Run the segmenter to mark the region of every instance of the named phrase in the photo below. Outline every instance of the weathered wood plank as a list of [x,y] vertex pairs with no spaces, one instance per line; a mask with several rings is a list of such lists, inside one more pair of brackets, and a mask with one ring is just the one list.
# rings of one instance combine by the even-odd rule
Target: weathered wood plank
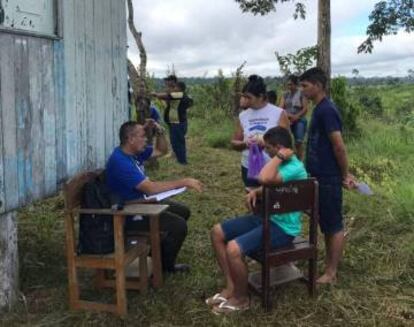
[[0,98],[2,110],[3,158],[4,176],[4,183],[7,187],[4,197],[5,199],[5,204],[2,209],[2,213],[10,208],[16,208],[19,202],[18,185],[17,158],[16,120],[15,99],[15,82],[14,59],[14,37],[6,34],[0,34],[0,46],[2,54],[0,61],[0,79],[1,89]]
[[[0,214],[4,212],[6,207],[5,198],[5,193],[4,172],[4,168],[3,137],[4,126],[3,121],[3,105],[1,99],[0,102]],[[6,54],[0,51],[0,99],[2,98],[2,84],[1,80],[2,72],[2,63],[5,58]],[[4,50],[5,44],[5,39],[0,36],[0,48]]]
[[32,113],[30,99],[30,78],[28,66],[28,37],[15,37],[15,96],[17,127],[16,131],[17,137],[17,158],[18,182],[19,204],[21,205],[33,199],[32,168],[32,144],[30,141],[30,129],[32,122]]
[[30,106],[29,107],[31,118],[30,126],[25,126],[25,128],[30,135],[30,139],[29,141],[31,144],[29,148],[30,154],[32,173],[25,176],[32,179],[26,183],[33,185],[32,186],[33,195],[32,198],[40,198],[45,192],[44,159],[44,140],[43,129],[44,94],[42,94],[42,78],[44,64],[47,64],[42,55],[42,40],[36,40],[32,38],[28,38],[28,64],[22,68],[28,70],[30,78],[29,95]]
[[73,0],[68,1],[63,1],[64,23],[64,52],[65,90],[65,107],[66,129],[66,148],[67,172],[69,176],[76,174],[79,160],[77,143],[78,141],[77,129],[76,94],[76,79],[75,68],[76,64],[75,49],[75,4]]
[[18,256],[17,233],[17,216],[16,212],[8,212],[10,213],[0,215],[0,311],[3,309],[10,308],[17,299],[18,291]]
[[54,93],[56,110],[56,148],[57,182],[59,185],[68,177],[67,164],[67,147],[66,127],[65,92],[65,80],[64,47],[63,41],[60,41],[53,44],[54,49],[53,75],[55,86],[55,95]]
[[87,131],[87,141],[86,139],[87,148],[86,169],[92,169],[97,167],[97,148],[99,145],[97,141],[96,124],[96,118],[99,113],[96,105],[95,90],[97,88],[97,84],[95,68],[95,40],[94,27],[95,23],[94,2],[88,0],[85,4],[85,55],[86,77],[88,79],[86,83],[86,104],[85,127]]
[[44,62],[42,71],[41,88],[41,93],[44,99],[43,125],[39,125],[43,130],[44,140],[43,138],[44,156],[44,164],[42,168],[45,171],[43,172],[45,189],[44,190],[44,195],[50,195],[56,192],[57,178],[56,149],[56,112],[57,114],[55,99],[55,83],[53,80],[54,75],[53,72],[53,59],[54,59],[52,42],[48,40],[43,40],[41,52]]
[[105,144],[105,114],[106,110],[105,91],[103,86],[103,82],[105,78],[105,70],[108,68],[105,66],[104,55],[103,35],[102,26],[106,23],[104,17],[104,10],[101,0],[93,0],[95,17],[94,23],[95,55],[95,78],[90,82],[95,84],[95,109],[97,113],[96,120],[96,125],[100,127],[95,129],[97,140],[97,147],[96,151],[97,157],[97,165],[103,167],[106,159]]

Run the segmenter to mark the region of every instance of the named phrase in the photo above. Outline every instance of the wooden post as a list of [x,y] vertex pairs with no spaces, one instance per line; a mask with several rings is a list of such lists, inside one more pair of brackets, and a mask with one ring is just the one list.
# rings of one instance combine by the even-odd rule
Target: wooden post
[[16,301],[18,292],[18,257],[17,234],[17,215],[15,210],[11,212],[0,215],[0,312],[6,309],[10,309],[14,302]]

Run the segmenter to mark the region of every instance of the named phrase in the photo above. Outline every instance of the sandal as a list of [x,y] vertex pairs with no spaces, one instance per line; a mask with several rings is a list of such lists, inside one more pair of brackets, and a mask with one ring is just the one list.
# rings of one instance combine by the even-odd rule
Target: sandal
[[212,312],[217,315],[224,314],[228,314],[234,312],[242,312],[247,310],[250,309],[250,302],[244,305],[238,306],[233,305],[229,304],[227,301],[221,303],[217,306],[213,307]]
[[205,300],[205,303],[210,306],[219,305],[227,301],[227,298],[223,297],[220,293],[216,293],[214,296],[210,297]]

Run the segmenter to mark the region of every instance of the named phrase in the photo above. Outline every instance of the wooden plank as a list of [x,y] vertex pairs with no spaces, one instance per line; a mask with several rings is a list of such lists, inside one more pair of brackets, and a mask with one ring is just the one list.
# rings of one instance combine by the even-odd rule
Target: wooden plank
[[[3,135],[4,128],[3,119],[3,105],[1,99],[0,102],[0,214],[5,212],[6,203],[5,202],[5,193],[4,172],[4,166]],[[5,52],[0,51],[0,99],[2,98],[2,85],[1,81],[2,71],[2,63],[4,59]],[[4,50],[6,41],[0,34],[0,48]]]
[[13,304],[18,300],[18,255],[17,232],[17,215],[15,211],[2,215],[0,215],[0,311],[3,309],[10,309]]
[[[78,213],[87,214],[100,214],[104,215],[108,214],[127,215],[157,215],[161,213],[167,209],[169,205],[151,204],[135,204],[126,206],[123,210],[101,209],[81,209],[77,210]],[[155,220],[155,218],[150,218]]]
[[113,150],[114,146],[114,138],[112,126],[113,126],[113,118],[112,114],[113,110],[113,105],[111,89],[112,81],[112,43],[111,32],[112,34],[111,25],[111,5],[110,7],[111,0],[102,0],[104,25],[103,23],[102,30],[103,34],[102,39],[103,53],[105,65],[103,87],[104,85],[104,101],[105,123],[105,158],[107,158]]
[[85,39],[85,58],[86,86],[86,104],[85,125],[87,137],[86,144],[87,148],[86,167],[88,169],[92,169],[98,167],[97,162],[97,147],[99,146],[96,131],[96,118],[99,113],[96,105],[95,98],[96,81],[95,76],[95,41],[94,26],[95,22],[94,11],[94,5],[93,1],[86,1],[85,6],[85,29],[84,33]]
[[71,1],[62,1],[64,13],[64,57],[65,63],[64,67],[65,77],[65,107],[66,129],[66,149],[67,169],[67,173],[69,176],[74,175],[77,171],[77,163],[79,162],[77,138],[77,127],[76,96],[76,79],[75,68],[76,64],[75,49],[75,4],[73,0]]
[[1,212],[8,211],[18,206],[19,199],[18,194],[17,151],[16,127],[15,94],[15,82],[14,59],[15,55],[14,50],[14,37],[9,35],[0,33],[0,46],[2,55],[0,58],[0,79],[1,89],[0,98],[2,110],[2,118],[3,150],[4,184],[7,185],[7,190],[4,195],[5,203],[2,207]]
[[85,62],[85,39],[84,35],[85,25],[85,0],[74,0],[75,8],[74,7],[75,20],[75,75],[76,97],[75,104],[76,108],[75,113],[76,111],[77,131],[77,139],[76,141],[79,161],[76,164],[76,169],[77,171],[86,169],[87,141],[86,127],[84,126],[87,124],[85,116],[86,110],[86,102],[85,97],[86,85]]
[[104,37],[103,32],[103,25],[107,24],[104,18],[104,8],[102,4],[102,0],[93,0],[94,8],[94,30],[95,48],[94,52],[95,58],[95,76],[89,80],[95,86],[95,100],[94,102],[96,107],[93,109],[97,111],[96,120],[96,126],[95,130],[97,141],[96,147],[97,162],[99,167],[104,167],[106,159],[105,144],[105,114],[106,108],[105,95],[105,91],[103,82],[105,78],[105,70],[108,68],[105,66],[104,55],[104,50],[103,41]]
[[28,38],[28,49],[29,53],[28,58],[28,65],[24,68],[29,71],[30,81],[29,93],[31,106],[29,106],[31,117],[32,117],[30,126],[26,126],[26,128],[30,134],[30,141],[31,145],[29,150],[32,163],[32,173],[26,177],[32,177],[31,183],[33,192],[33,198],[40,198],[45,192],[45,178],[44,174],[45,170],[44,154],[45,150],[44,145],[43,125],[44,101],[44,94],[42,94],[42,80],[43,68],[46,63],[43,57],[42,50],[42,40],[38,39]]
[[55,151],[56,159],[56,172],[57,184],[62,184],[68,175],[67,170],[67,151],[66,147],[67,143],[66,131],[67,129],[66,125],[65,94],[65,81],[64,43],[63,41],[53,42],[53,73],[55,86],[55,90],[54,94],[55,98],[55,124],[56,128],[55,135],[56,153]]
[[162,269],[161,254],[161,249],[160,242],[161,244],[160,236],[159,219],[159,215],[151,215],[150,218],[150,236],[151,250],[153,273],[153,284],[154,288],[158,288],[162,287],[163,281]]
[[56,151],[56,115],[58,111],[56,108],[55,95],[55,86],[53,70],[53,62],[54,58],[52,41],[43,40],[41,51],[42,56],[44,61],[44,65],[42,70],[41,89],[41,93],[44,99],[43,127],[42,125],[44,140],[43,138],[44,156],[44,166],[42,167],[44,171],[44,184],[45,186],[44,195],[50,195],[57,191],[57,174]]
[[25,37],[19,37],[15,39],[15,105],[17,125],[16,133],[17,135],[17,160],[19,205],[22,205],[32,199],[33,188],[32,179],[32,166],[30,134],[30,129],[32,122],[30,97],[30,77],[28,67],[28,39]]

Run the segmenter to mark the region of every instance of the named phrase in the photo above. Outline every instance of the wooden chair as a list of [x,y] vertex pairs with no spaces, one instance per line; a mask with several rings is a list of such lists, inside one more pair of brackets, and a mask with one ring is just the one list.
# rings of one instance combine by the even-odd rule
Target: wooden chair
[[[271,309],[270,286],[270,270],[271,266],[280,266],[300,260],[308,260],[308,277],[306,280],[310,296],[314,296],[316,292],[316,274],[317,252],[318,197],[318,185],[315,179],[288,182],[277,186],[265,186],[263,190],[263,196],[261,204],[261,214],[263,218],[263,250],[252,255],[253,259],[261,263],[261,283],[258,285],[249,278],[249,287],[254,291],[261,295],[263,307],[268,311]],[[271,215],[291,212],[295,211],[304,211],[309,218],[309,236],[307,240],[300,238],[296,238],[292,245],[287,247],[272,250],[270,243],[270,219]],[[303,278],[302,274],[298,275]]]
[[[123,210],[101,209],[80,209],[82,190],[83,186],[98,175],[100,171],[80,173],[66,183],[63,190],[65,202],[65,223],[69,294],[69,304],[71,309],[85,309],[112,312],[121,316],[126,316],[127,309],[126,289],[138,289],[142,292],[146,291],[148,285],[147,260],[149,248],[147,243],[139,241],[129,246],[125,246],[124,225],[125,216],[132,215],[148,215],[151,219],[151,225],[158,229],[158,216],[169,206],[165,205],[137,204],[125,206]],[[95,255],[77,254],[74,222],[80,213],[113,215],[114,223],[114,239],[115,249],[114,253],[103,255]],[[98,270],[99,286],[116,288],[116,304],[110,304],[81,300],[78,278],[78,268],[90,268]],[[130,280],[125,278],[125,267],[138,257],[140,262],[139,273],[139,280],[134,279]],[[115,280],[103,278],[105,270],[112,270],[115,274]],[[155,265],[160,264],[160,257],[155,257]]]

